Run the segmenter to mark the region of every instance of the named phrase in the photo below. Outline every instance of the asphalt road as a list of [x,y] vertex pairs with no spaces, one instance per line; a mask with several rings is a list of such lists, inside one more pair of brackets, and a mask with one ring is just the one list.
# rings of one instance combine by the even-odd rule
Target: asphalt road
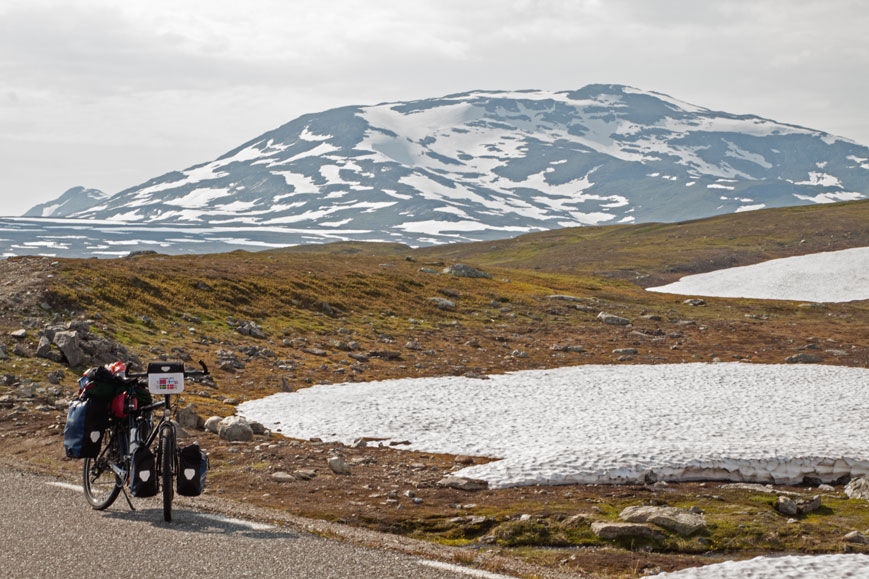
[[362,547],[289,529],[201,513],[185,508],[173,509],[173,522],[163,522],[160,499],[133,499],[137,511],[130,511],[122,495],[107,511],[99,512],[89,508],[78,485],[58,483],[52,479],[3,469],[0,473],[0,577],[5,578],[174,578],[184,577],[377,578],[493,578],[505,576],[430,561],[399,553]]

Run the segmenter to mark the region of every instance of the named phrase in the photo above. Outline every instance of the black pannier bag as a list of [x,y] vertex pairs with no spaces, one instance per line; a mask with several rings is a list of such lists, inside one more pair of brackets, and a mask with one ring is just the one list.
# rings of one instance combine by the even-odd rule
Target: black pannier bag
[[130,482],[131,491],[133,496],[142,498],[157,495],[158,489],[156,463],[155,456],[148,447],[143,445],[138,447],[133,454]]
[[64,433],[64,447],[67,458],[94,458],[99,455],[103,434],[107,424],[107,412],[104,404],[96,400],[91,399],[77,400],[70,402]]
[[206,478],[206,474],[209,466],[207,456],[205,452],[201,450],[198,444],[195,443],[183,448],[179,453],[179,466],[177,480],[177,491],[179,495],[186,496],[197,496],[201,494],[205,488]]

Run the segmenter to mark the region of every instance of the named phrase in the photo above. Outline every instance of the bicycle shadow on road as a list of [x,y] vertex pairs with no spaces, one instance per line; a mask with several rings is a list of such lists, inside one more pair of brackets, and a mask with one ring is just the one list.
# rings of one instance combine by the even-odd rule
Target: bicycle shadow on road
[[241,537],[255,539],[296,539],[300,538],[299,534],[287,530],[281,527],[185,509],[173,509],[171,522],[164,521],[162,508],[147,508],[134,511],[119,511],[105,512],[104,516],[133,522],[148,523],[157,528],[175,531]]

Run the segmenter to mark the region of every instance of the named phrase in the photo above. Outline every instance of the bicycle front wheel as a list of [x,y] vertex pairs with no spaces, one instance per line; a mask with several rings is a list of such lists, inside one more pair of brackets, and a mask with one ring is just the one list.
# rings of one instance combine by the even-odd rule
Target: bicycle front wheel
[[174,497],[173,474],[175,462],[176,445],[175,440],[175,433],[173,429],[167,427],[162,430],[160,440],[161,483],[162,487],[163,509],[163,517],[166,522],[170,522],[172,517],[172,502]]
[[83,484],[84,494],[89,504],[96,510],[103,510],[109,507],[116,499],[120,493],[123,482],[110,468],[110,463],[119,461],[120,456],[118,440],[114,433],[107,432],[105,437],[109,438],[109,442],[97,458],[85,458],[83,464]]

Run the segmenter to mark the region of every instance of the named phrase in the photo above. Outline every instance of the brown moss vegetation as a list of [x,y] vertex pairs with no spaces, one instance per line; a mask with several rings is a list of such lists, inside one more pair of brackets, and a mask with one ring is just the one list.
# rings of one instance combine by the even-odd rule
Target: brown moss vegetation
[[[684,305],[684,297],[645,292],[642,288],[692,272],[817,251],[869,245],[869,201],[748,213],[680,224],[599,227],[546,232],[503,241],[412,250],[396,245],[341,244],[257,253],[240,252],[202,256],[146,256],[121,260],[17,258],[0,262],[0,341],[13,350],[7,333],[22,326],[85,317],[94,319],[93,331],[127,346],[144,360],[185,356],[206,361],[213,368],[216,386],[194,385],[183,396],[204,414],[231,414],[233,402],[320,383],[453,374],[473,376],[515,370],[592,363],[673,363],[716,360],[778,363],[801,350],[819,355],[826,364],[869,366],[869,301],[806,307],[798,302],[707,298],[704,306]],[[384,448],[350,449],[308,442],[265,439],[242,449],[202,434],[212,457],[211,492],[290,512],[468,547],[504,550],[518,557],[562,568],[628,575],[768,552],[834,552],[842,549],[841,536],[851,530],[869,528],[867,505],[837,497],[824,498],[824,510],[792,523],[773,513],[769,495],[694,484],[672,485],[669,491],[644,487],[563,487],[510,489],[472,494],[434,487],[434,479],[453,468],[453,458]],[[582,521],[567,522],[579,512],[612,519],[626,506],[643,502],[701,507],[710,523],[708,533],[687,539],[670,536],[663,542],[622,544],[599,540]],[[4,453],[29,461],[35,468],[70,474],[78,464],[59,460],[58,414],[38,414],[0,421]],[[0,373],[45,384],[45,373],[62,367],[42,360],[12,356],[0,362]],[[461,260],[492,273],[492,279],[469,279],[423,273],[421,267],[438,269]],[[374,459],[354,467],[352,477],[338,477],[323,469],[326,452],[339,452],[349,459]],[[271,481],[270,472],[312,467],[321,472],[316,478],[287,485]],[[245,362],[243,371],[217,370],[218,350],[231,350]],[[267,338],[257,339],[237,333],[229,319],[259,323]],[[412,489],[424,502],[415,506],[400,496],[403,510],[386,501],[388,491]],[[632,326],[609,326],[596,319],[601,310],[631,319]],[[74,372],[66,371],[61,387],[68,396],[74,389]],[[439,309],[432,297],[451,299],[455,308]],[[612,353],[620,348],[636,348],[635,356]],[[552,294],[569,294],[578,301],[550,299]],[[35,345],[35,329],[24,342]]]

